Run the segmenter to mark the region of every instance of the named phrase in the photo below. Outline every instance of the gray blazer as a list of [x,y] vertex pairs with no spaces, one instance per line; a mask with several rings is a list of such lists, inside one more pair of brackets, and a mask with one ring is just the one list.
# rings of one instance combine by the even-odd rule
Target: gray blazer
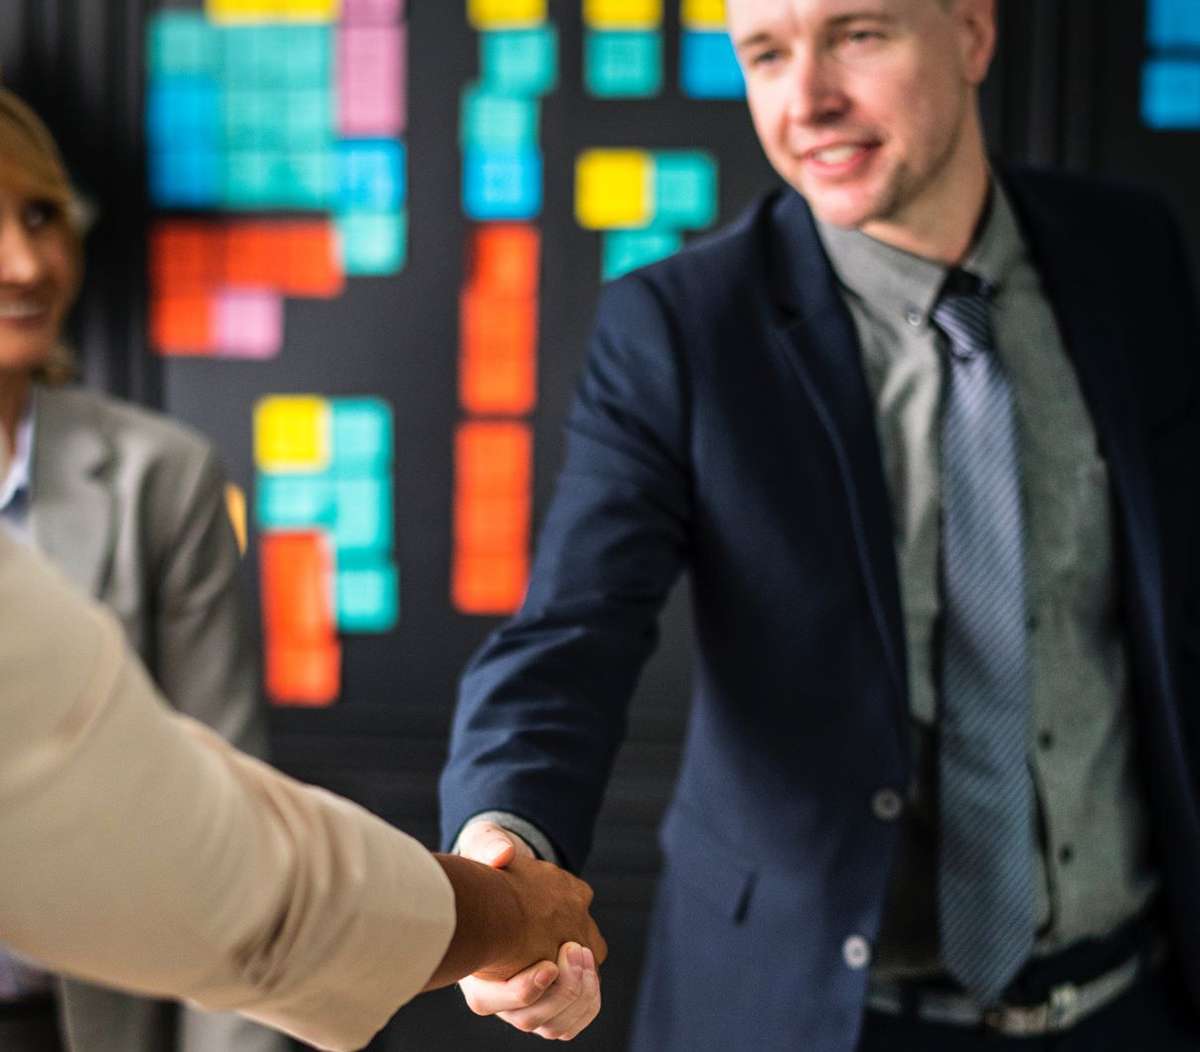
[[[31,476],[30,530],[35,544],[63,569],[71,581],[117,613],[129,639],[174,708],[210,726],[238,748],[262,756],[266,750],[265,723],[259,700],[256,664],[237,580],[239,555],[226,511],[224,477],[212,447],[199,435],[158,415],[87,390],[37,387],[34,392],[36,430]],[[285,1038],[235,1016],[211,1015],[169,1002],[129,996],[92,984],[62,978],[57,984],[62,1024],[69,1052],[278,1052],[289,1047]]]

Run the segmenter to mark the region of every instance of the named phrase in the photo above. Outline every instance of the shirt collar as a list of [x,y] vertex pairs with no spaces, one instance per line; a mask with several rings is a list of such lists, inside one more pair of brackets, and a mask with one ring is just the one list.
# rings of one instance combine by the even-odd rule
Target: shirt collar
[[28,401],[25,411],[17,426],[15,446],[12,453],[7,476],[0,483],[0,511],[5,510],[29,490],[30,482],[35,416],[33,404],[34,400],[32,396]]
[[[949,271],[946,265],[904,251],[872,238],[858,230],[833,226],[818,219],[817,228],[836,275],[843,288],[872,308],[890,318],[916,327],[927,323]],[[961,266],[998,289],[1025,254],[1025,247],[1008,198],[998,181],[993,179],[989,206],[982,230]]]

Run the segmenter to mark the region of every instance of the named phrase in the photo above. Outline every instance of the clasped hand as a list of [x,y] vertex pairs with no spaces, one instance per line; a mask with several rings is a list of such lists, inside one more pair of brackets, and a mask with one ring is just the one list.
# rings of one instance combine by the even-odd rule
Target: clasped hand
[[[508,960],[493,965],[459,982],[469,1008],[478,1015],[495,1015],[516,1028],[551,1040],[570,1040],[590,1024],[600,1011],[601,999],[598,965],[607,957],[607,944],[588,915],[585,929],[559,947],[556,932],[570,932],[569,923],[582,902],[585,911],[593,896],[590,887],[552,864],[537,861],[525,842],[492,822],[480,821],[468,825],[459,840],[459,852],[466,857],[509,872],[521,883],[543,882],[525,926],[525,937]],[[554,938],[554,944],[547,949],[546,938]]]

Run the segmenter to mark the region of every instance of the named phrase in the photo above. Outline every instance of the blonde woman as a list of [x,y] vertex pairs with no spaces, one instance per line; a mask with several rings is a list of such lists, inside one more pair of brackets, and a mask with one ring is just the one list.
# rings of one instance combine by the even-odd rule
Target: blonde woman
[[[265,743],[254,659],[249,649],[237,584],[238,552],[224,504],[224,479],[212,448],[204,439],[164,417],[67,384],[72,367],[61,340],[63,322],[79,288],[82,266],[82,213],[55,144],[41,120],[15,94],[0,88],[0,429],[15,455],[0,483],[0,526],[50,556],[76,585],[111,607],[166,697],[177,709],[207,724],[241,749],[261,754]],[[6,1052],[282,1052],[286,1039],[235,1017],[209,1015],[168,1002],[132,997],[99,986],[50,975],[0,947],[0,1047]]]

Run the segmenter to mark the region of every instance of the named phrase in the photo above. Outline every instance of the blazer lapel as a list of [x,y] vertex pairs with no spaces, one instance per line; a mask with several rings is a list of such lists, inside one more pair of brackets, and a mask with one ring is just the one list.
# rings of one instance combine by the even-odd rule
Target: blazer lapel
[[112,449],[88,414],[81,414],[64,392],[38,387],[34,392],[35,421],[32,477],[31,532],[36,546],[50,557],[76,585],[94,597],[100,597],[111,558],[114,503],[104,469],[112,458]]
[[897,724],[906,751],[908,696],[905,640],[891,507],[884,476],[873,403],[862,366],[861,351],[853,320],[839,290],[807,206],[797,194],[787,191],[775,208],[771,270],[775,298],[780,310],[774,337],[826,431],[840,469],[849,518],[872,611],[898,701]]

